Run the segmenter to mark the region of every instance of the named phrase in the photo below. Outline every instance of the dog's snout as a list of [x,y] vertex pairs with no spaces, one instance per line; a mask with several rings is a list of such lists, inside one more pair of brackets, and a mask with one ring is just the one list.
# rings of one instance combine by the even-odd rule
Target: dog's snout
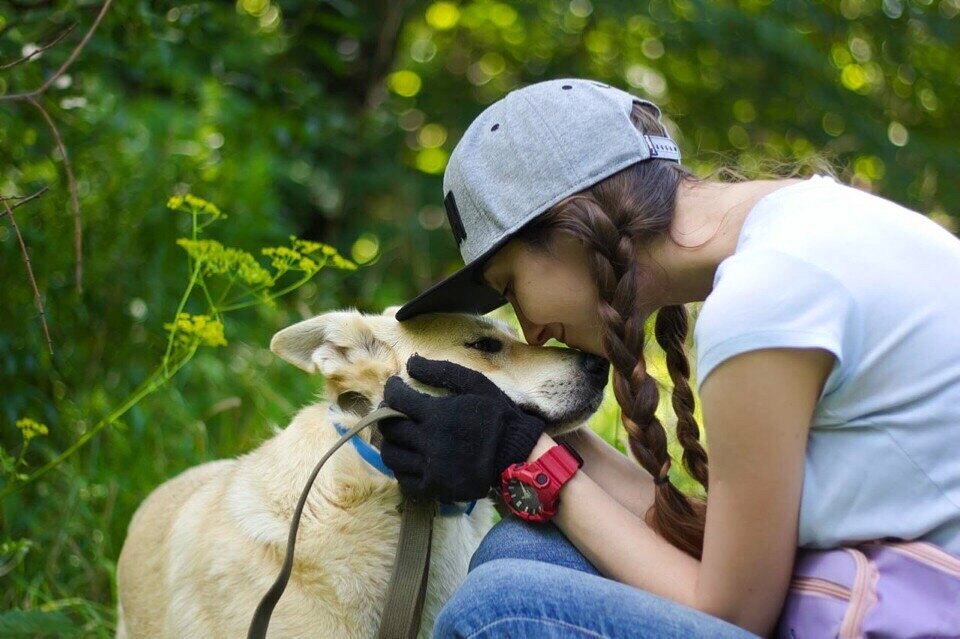
[[579,355],[579,364],[595,383],[600,386],[604,386],[608,379],[609,362],[605,358],[589,353],[584,352]]

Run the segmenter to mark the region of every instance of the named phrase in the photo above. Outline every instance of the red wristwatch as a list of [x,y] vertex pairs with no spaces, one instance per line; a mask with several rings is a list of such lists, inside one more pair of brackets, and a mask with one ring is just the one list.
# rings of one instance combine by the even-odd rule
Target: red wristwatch
[[522,519],[535,522],[545,522],[557,514],[560,488],[574,475],[583,464],[583,459],[570,444],[561,441],[532,462],[513,463],[501,472],[501,494],[509,510]]

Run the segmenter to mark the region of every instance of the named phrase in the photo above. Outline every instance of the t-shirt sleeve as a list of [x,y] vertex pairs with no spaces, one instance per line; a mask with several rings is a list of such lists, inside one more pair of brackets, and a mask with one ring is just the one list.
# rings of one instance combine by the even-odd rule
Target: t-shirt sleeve
[[803,258],[781,251],[765,249],[735,254],[719,264],[714,288],[702,304],[694,329],[697,357],[696,373],[698,391],[711,371],[722,362],[738,354],[758,349],[782,347],[823,348],[833,353],[837,360],[822,394],[826,396],[839,383],[850,360],[851,344],[857,337],[859,311],[853,294],[837,276]]

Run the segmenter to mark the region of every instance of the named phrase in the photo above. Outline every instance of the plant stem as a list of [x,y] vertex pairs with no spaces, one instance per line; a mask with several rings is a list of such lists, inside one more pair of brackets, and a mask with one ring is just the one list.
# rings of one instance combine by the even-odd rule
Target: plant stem
[[194,344],[184,357],[180,358],[172,369],[167,369],[166,362],[157,367],[145,381],[121,404],[89,430],[81,435],[74,443],[59,455],[31,474],[21,482],[12,482],[4,487],[0,493],[0,500],[4,499],[14,491],[35,480],[59,464],[87,443],[91,438],[108,425],[112,424],[143,399],[155,391],[172,378],[193,356],[199,344]]
[[173,347],[173,342],[177,332],[176,323],[185,306],[194,285],[198,278],[201,266],[201,262],[197,261],[188,284],[181,299],[173,321],[174,327],[169,336],[166,350],[161,364],[166,372],[170,353]]
[[317,273],[310,273],[283,289],[262,299],[258,299],[241,303],[238,303],[218,308],[222,312],[232,311],[272,301],[292,291],[301,286],[311,279]]

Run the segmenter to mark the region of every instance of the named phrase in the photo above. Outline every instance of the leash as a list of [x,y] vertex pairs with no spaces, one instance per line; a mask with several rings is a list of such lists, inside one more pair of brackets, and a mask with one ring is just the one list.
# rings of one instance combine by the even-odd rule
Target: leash
[[[407,497],[397,507],[402,514],[397,553],[389,585],[377,639],[415,639],[419,631],[428,578],[434,518],[449,504],[439,504],[436,500]],[[302,512],[312,485],[326,460],[348,440],[352,439],[359,454],[369,463],[392,478],[393,474],[382,462],[374,449],[354,436],[363,429],[382,419],[407,416],[403,413],[385,406],[368,413],[348,430],[335,423],[337,430],[342,436],[315,466],[301,494],[291,522],[284,563],[274,583],[259,602],[248,630],[247,639],[265,639],[272,613],[286,587],[292,571],[296,538]],[[449,510],[447,514],[469,514],[475,504],[475,499],[466,510]],[[404,605],[410,592],[414,592],[413,605]]]
[[[416,639],[419,632],[428,579],[434,519],[438,512],[436,500],[408,498],[400,506],[402,510],[401,528],[398,543],[397,559],[394,564],[379,628],[378,639]],[[412,605],[403,603],[410,600],[407,593],[415,593]]]

